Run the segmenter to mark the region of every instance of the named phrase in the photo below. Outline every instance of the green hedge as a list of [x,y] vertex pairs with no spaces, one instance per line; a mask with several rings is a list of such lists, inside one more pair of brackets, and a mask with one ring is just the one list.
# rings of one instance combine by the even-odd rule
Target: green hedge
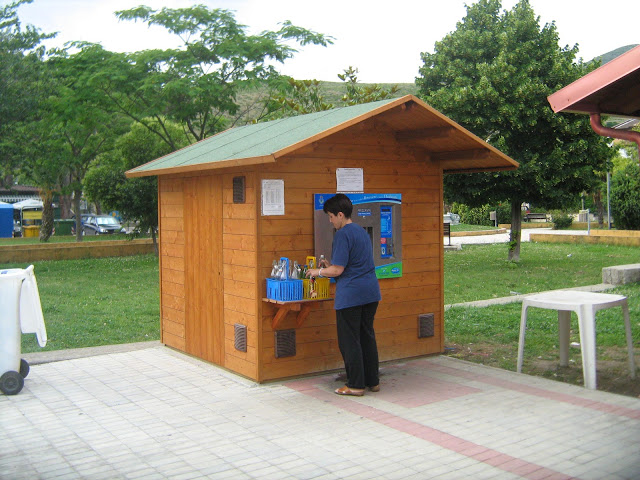
[[615,223],[616,229],[627,230],[636,230],[640,229],[640,171],[637,164],[631,164],[622,170],[615,173],[612,180],[611,191],[611,210]]
[[497,212],[498,223],[510,223],[510,205],[502,203],[498,205],[492,205],[486,204],[480,207],[470,207],[467,205],[459,203],[453,203],[451,207],[451,212],[460,215],[460,222],[469,225],[475,225],[494,226],[494,221],[490,219],[490,212],[495,211]]
[[573,222],[573,218],[566,213],[560,211],[556,211],[551,213],[552,222],[554,223],[553,229],[557,230],[562,229],[566,229],[570,228]]

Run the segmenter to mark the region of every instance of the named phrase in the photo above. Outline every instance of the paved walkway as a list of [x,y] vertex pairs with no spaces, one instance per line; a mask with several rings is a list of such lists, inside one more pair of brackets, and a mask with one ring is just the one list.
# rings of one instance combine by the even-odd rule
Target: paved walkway
[[[508,231],[504,233],[484,235],[451,236],[451,245],[477,244],[496,243],[506,243],[510,241],[510,234]],[[550,227],[546,228],[529,228],[525,225],[523,225],[521,233],[521,241],[526,242],[530,241],[530,234],[542,233],[546,234],[563,235],[588,235],[588,230],[554,230]],[[444,242],[448,245],[448,237]]]
[[[360,398],[340,397],[331,392],[344,383],[337,373],[259,385],[212,365],[159,345],[157,341],[143,344],[24,354],[33,366],[20,395],[0,397],[0,479],[344,479],[560,479],[640,479],[640,400],[478,365],[443,356],[386,364],[382,366],[381,391]],[[483,237],[461,237],[468,243]]]
[[331,392],[342,383],[336,374],[258,385],[204,362],[155,344],[149,348],[34,365],[19,395],[0,397],[0,479],[318,479],[584,479],[640,479],[640,400],[469,363],[442,355],[383,365],[380,392],[358,397],[340,397]]

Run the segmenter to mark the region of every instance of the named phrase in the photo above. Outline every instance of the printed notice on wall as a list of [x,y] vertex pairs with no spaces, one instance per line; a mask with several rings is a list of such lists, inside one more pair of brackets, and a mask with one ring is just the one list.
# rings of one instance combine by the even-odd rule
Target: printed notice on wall
[[285,215],[284,194],[284,180],[262,180],[262,193],[261,197],[262,201],[262,216],[273,215]]
[[364,191],[363,176],[363,168],[336,168],[336,179],[337,183],[336,190],[337,193],[361,193]]

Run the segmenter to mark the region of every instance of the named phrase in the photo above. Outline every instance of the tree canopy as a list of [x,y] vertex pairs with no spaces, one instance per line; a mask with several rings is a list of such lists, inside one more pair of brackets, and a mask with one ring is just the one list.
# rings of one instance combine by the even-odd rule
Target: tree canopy
[[603,165],[612,154],[606,141],[592,131],[587,118],[575,115],[554,114],[547,102],[547,96],[579,78],[595,67],[575,61],[578,46],[559,48],[557,28],[553,22],[542,27],[528,0],[521,0],[509,11],[503,11],[500,0],[481,0],[467,7],[467,13],[454,31],[435,44],[435,53],[423,53],[420,75],[416,80],[421,98],[520,163],[520,168],[511,172],[448,175],[445,179],[445,195],[448,200],[476,204],[491,202],[510,201],[512,208],[512,237],[509,259],[519,259],[520,223],[520,205],[524,202],[556,209],[595,183],[594,169],[603,170]]
[[[158,226],[157,177],[148,177],[127,179],[124,172],[128,170],[172,152],[169,146],[142,124],[134,123],[129,132],[119,137],[116,142],[114,149],[102,155],[100,163],[89,170],[85,180],[85,193],[90,200],[108,209],[118,211],[126,221],[137,222],[137,234],[150,231],[157,251],[156,236]],[[180,125],[166,121],[165,126],[173,136],[179,139]]]
[[39,110],[39,104],[45,92],[42,64],[44,49],[39,43],[44,39],[53,37],[53,34],[43,34],[34,27],[30,26],[23,28],[17,16],[17,10],[20,5],[31,2],[33,0],[20,0],[0,7],[0,170],[0,182],[10,186],[21,157],[17,131]]
[[[271,89],[264,103],[262,112],[256,116],[256,121],[264,121],[327,110],[337,107],[328,100],[322,92],[321,83],[317,80],[298,80],[288,77],[281,77],[276,81],[271,83]],[[357,79],[358,69],[350,66],[337,76],[343,82],[344,93],[341,97],[339,106],[348,106],[376,101],[391,97],[398,92],[398,85],[393,85],[388,89],[378,84],[361,85]]]
[[[315,44],[325,46],[333,42],[331,37],[302,28],[285,20],[278,31],[264,31],[257,35],[247,34],[247,27],[237,22],[232,12],[224,9],[210,9],[202,5],[176,9],[166,8],[156,10],[143,6],[117,12],[118,19],[140,21],[165,28],[181,40],[182,48],[162,50],[148,50],[130,54],[110,55],[93,76],[94,85],[104,94],[108,107],[124,114],[149,129],[174,149],[180,141],[170,136],[164,122],[168,120],[180,123],[189,139],[198,141],[218,132],[233,122],[239,111],[237,97],[241,89],[279,77],[272,62],[283,62],[294,55],[296,49],[290,45],[296,42],[300,45]],[[97,47],[90,55],[103,55]]]
[[[53,193],[62,194],[61,204],[68,205],[71,191],[74,197],[78,240],[82,238],[79,226],[80,200],[85,184],[85,174],[92,169],[94,193],[100,191],[96,185],[107,188],[111,179],[114,191],[95,199],[126,213],[127,217],[139,221],[141,230],[157,226],[156,185],[143,180],[125,181],[124,170],[202,139],[234,124],[243,114],[238,96],[247,89],[256,89],[281,78],[274,65],[295,55],[297,45],[330,45],[332,38],[283,21],[277,30],[249,35],[246,26],[239,24],[231,11],[198,5],[186,8],[154,10],[146,6],[115,12],[122,21],[139,21],[162,27],[179,38],[183,44],[178,48],[125,53],[110,52],[98,44],[71,41],[62,48],[45,53],[39,42],[48,37],[33,27],[21,28],[16,12],[18,6],[32,0],[18,0],[0,9],[0,179],[12,184],[15,174],[40,188],[46,204],[50,204]],[[53,211],[49,208],[45,224],[50,235]],[[96,171],[104,174],[107,181],[96,182]],[[152,151],[145,151],[139,142],[147,142]],[[132,123],[131,134],[116,142],[119,136],[128,132]],[[135,148],[125,148],[125,142],[136,144]]]

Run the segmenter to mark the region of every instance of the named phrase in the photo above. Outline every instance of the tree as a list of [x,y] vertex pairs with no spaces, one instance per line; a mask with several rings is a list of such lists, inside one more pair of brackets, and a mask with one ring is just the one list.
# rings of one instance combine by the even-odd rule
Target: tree
[[48,129],[48,125],[35,121],[27,124],[22,128],[15,131],[17,140],[22,144],[21,152],[23,156],[20,168],[22,178],[28,180],[29,184],[38,186],[40,190],[40,196],[43,202],[42,223],[40,229],[40,242],[47,242],[53,233],[54,221],[53,199],[55,194],[63,192],[67,171],[68,155],[64,140]]
[[40,132],[40,141],[49,142],[57,142],[58,149],[65,153],[54,158],[60,161],[55,165],[59,171],[67,174],[68,184],[63,187],[73,192],[73,202],[76,219],[76,241],[82,241],[81,217],[80,203],[82,195],[84,178],[89,168],[101,154],[110,150],[116,138],[127,130],[129,122],[122,115],[102,110],[100,94],[91,85],[91,74],[99,67],[89,63],[82,48],[93,49],[92,44],[74,44],[82,49],[71,55],[68,49],[58,51],[46,62],[54,86],[34,130]]
[[[180,49],[151,50],[118,56],[112,55],[105,59],[104,66],[93,78],[93,85],[103,93],[111,109],[125,114],[157,135],[174,151],[184,138],[197,141],[223,130],[239,111],[237,96],[242,89],[278,76],[272,62],[283,62],[297,52],[289,43],[325,45],[332,43],[332,38],[295,26],[286,20],[278,31],[265,31],[258,35],[248,35],[245,26],[237,23],[232,12],[222,9],[210,9],[201,5],[186,8],[154,10],[145,6],[117,12],[118,19],[145,22],[149,25],[161,26],[180,38],[183,44]],[[172,137],[166,125],[169,120],[185,126],[177,138]],[[94,51],[86,53],[99,58],[102,54],[96,46]]]
[[[619,157],[614,159],[614,168],[616,162],[621,165],[623,164],[630,163],[635,164],[637,167],[639,164],[639,154],[640,154],[638,145],[632,142],[627,141],[623,140],[614,140],[614,145],[618,147],[621,154]],[[640,132],[640,126],[636,126],[632,129],[637,132]]]
[[[326,99],[322,91],[322,84],[317,80],[298,80],[288,77],[281,77],[278,82],[272,82],[272,88],[265,102],[262,113],[256,117],[256,121],[263,121],[328,110],[336,107]],[[340,100],[342,106],[348,106],[367,103],[392,97],[398,90],[398,86],[394,85],[387,89],[377,84],[373,84],[364,86],[358,83],[357,75],[359,70],[351,66],[338,76],[344,83],[345,91]]]
[[637,164],[629,163],[625,167],[614,174],[611,187],[611,208],[613,217],[615,221],[616,228],[626,230],[640,230],[640,172]]
[[448,201],[460,201],[474,205],[507,200],[511,203],[511,239],[508,259],[518,261],[520,252],[521,204],[526,201],[542,207],[556,208],[592,186],[596,180],[593,169],[602,170],[604,162],[612,155],[606,141],[591,130],[588,118],[574,115],[554,114],[547,103],[547,96],[586,74],[593,67],[574,62],[578,47],[560,48],[555,22],[541,28],[528,0],[522,0],[510,11],[501,12],[501,0],[481,0],[467,8],[467,14],[454,31],[435,44],[435,53],[422,53],[423,66],[416,81],[424,100],[520,163],[520,168],[513,172],[448,175],[445,179],[445,193]]
[[53,37],[55,34],[43,34],[30,25],[23,29],[17,15],[17,10],[20,5],[31,2],[33,0],[18,0],[0,8],[0,160],[0,184],[10,187],[17,172],[21,157],[21,145],[16,139],[16,132],[36,111],[45,91],[43,87],[42,62],[44,49],[39,43],[44,39]]
[[284,76],[279,79],[279,82],[272,82],[271,88],[268,95],[265,98],[261,112],[256,115],[255,122],[265,121],[328,110],[334,108],[333,104],[328,102],[321,90],[321,82],[315,79],[311,80],[297,80],[293,78]]
[[385,99],[393,96],[398,90],[397,85],[393,85],[388,91],[377,84],[365,86],[359,85],[357,75],[359,70],[350,66],[344,70],[344,74],[338,74],[338,77],[345,83],[346,91],[342,98],[342,102],[347,106],[362,104]]
[[[142,124],[133,123],[129,132],[117,139],[113,150],[102,156],[100,164],[90,169],[85,178],[85,193],[91,201],[98,202],[106,208],[118,211],[125,220],[137,222],[136,233],[150,231],[157,254],[158,252],[156,238],[158,224],[157,177],[148,177],[127,179],[124,172],[128,170],[172,152],[169,146]],[[179,138],[181,129],[179,125],[169,122],[163,122],[169,134]]]

